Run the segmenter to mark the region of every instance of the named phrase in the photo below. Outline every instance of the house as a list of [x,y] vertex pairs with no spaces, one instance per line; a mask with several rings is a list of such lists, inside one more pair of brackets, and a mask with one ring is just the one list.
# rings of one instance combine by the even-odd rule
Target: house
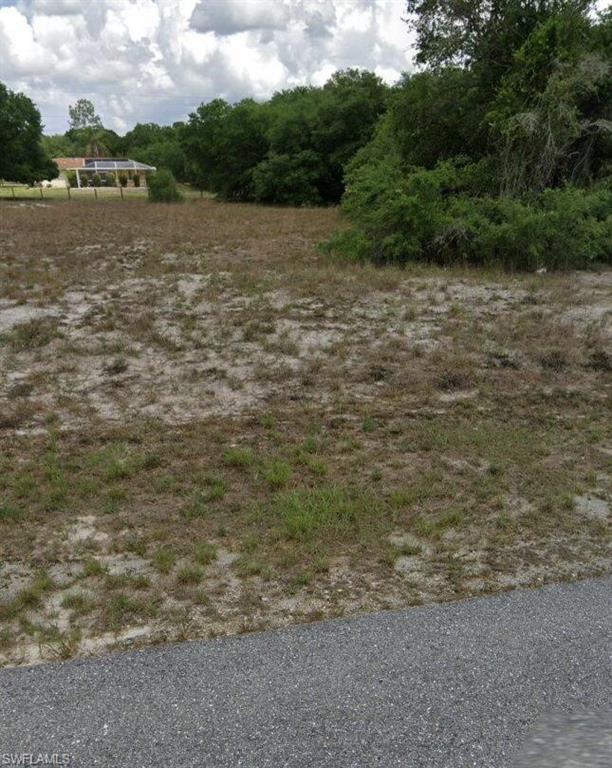
[[53,159],[59,170],[60,178],[67,180],[69,173],[75,173],[76,181],[79,188],[93,185],[95,174],[100,177],[102,184],[108,184],[119,185],[121,176],[127,177],[127,186],[146,186],[147,175],[155,171],[155,167],[126,158],[102,157],[61,157]]

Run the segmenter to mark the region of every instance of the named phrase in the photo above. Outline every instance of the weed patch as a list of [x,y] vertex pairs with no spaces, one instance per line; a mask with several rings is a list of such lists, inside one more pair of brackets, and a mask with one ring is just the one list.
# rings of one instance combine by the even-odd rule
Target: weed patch
[[0,336],[0,345],[3,344],[9,347],[12,351],[19,352],[26,351],[44,347],[60,335],[56,322],[47,318],[37,318],[21,324],[14,326],[12,330]]
[[323,547],[327,544],[327,538],[347,536],[352,538],[359,534],[379,527],[385,516],[385,504],[369,492],[332,486],[313,489],[301,489],[277,496],[271,506],[271,515],[279,521],[286,536],[299,542],[311,542],[316,539]]

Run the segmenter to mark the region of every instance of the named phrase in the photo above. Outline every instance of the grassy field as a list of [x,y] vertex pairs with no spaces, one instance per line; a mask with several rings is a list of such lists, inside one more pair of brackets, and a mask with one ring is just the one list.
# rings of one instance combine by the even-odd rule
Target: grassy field
[[336,209],[271,209],[203,200],[179,206],[130,206],[111,201],[100,207],[74,200],[71,205],[2,202],[0,211],[0,661],[26,663],[131,645],[254,630],[294,622],[443,600],[601,573],[609,569],[610,429],[612,273],[521,275],[428,269],[378,269],[334,262],[316,247],[341,224]]
[[[48,202],[71,201],[105,202],[114,201],[143,201],[148,199],[148,191],[146,187],[127,187],[123,189],[123,199],[121,195],[122,190],[118,187],[100,187],[95,189],[92,187],[70,188],[70,196],[67,189],[30,187],[20,186],[0,185],[0,200],[6,200]],[[189,200],[196,200],[201,198],[200,192],[185,185],[179,185],[184,196]],[[209,193],[204,193],[204,197],[210,197]]]

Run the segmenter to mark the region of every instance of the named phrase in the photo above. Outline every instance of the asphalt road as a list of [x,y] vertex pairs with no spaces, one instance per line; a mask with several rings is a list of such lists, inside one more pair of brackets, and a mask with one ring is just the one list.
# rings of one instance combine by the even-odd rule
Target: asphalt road
[[0,767],[7,756],[46,753],[68,766],[145,767],[203,766],[256,768],[438,767],[472,766],[498,768],[511,765],[541,717],[594,712],[597,731],[609,724],[610,682],[611,579],[518,592],[457,603],[320,623],[279,631],[131,652],[106,658],[0,671]]

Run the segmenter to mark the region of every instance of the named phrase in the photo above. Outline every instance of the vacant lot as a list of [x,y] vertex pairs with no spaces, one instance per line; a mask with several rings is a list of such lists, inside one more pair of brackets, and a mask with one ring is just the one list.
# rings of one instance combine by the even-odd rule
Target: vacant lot
[[221,204],[204,200],[173,207],[114,203],[0,203],[0,661],[14,663],[86,653],[120,645],[243,631],[368,610],[397,607],[600,573],[609,567],[610,429],[612,273],[516,276],[416,268],[403,271],[335,263],[316,248],[340,224],[336,210],[292,210]]

